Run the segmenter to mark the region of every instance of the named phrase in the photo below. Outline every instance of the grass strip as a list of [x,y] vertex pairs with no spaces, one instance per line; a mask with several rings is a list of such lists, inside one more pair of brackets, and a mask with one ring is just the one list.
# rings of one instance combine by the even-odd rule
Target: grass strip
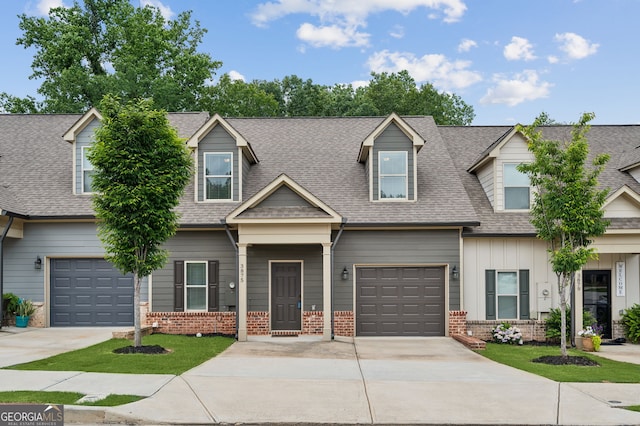
[[133,395],[122,395],[110,394],[104,399],[93,402],[78,403],[77,401],[82,398],[85,394],[73,392],[25,391],[5,391],[0,393],[0,403],[7,403],[49,404],[77,405],[88,406],[116,406],[131,403],[143,399],[144,397]]

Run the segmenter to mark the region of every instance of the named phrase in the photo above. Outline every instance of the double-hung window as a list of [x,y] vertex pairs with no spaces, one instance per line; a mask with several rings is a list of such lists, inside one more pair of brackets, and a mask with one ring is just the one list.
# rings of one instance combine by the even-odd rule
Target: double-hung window
[[506,163],[503,165],[504,199],[504,206],[505,210],[528,210],[530,207],[530,183],[527,175],[517,170],[517,164],[513,163]]
[[86,147],[82,147],[81,153],[82,153],[81,165],[82,173],[82,193],[92,193],[92,180],[94,172],[94,168],[90,161],[89,161],[87,157],[88,153],[88,146],[84,146]]
[[232,200],[233,192],[233,153],[205,153],[204,156],[205,169],[204,174],[205,200]]
[[185,264],[185,292],[186,310],[190,311],[199,310],[206,311],[208,297],[207,293],[208,289],[207,284],[207,262],[201,261],[187,261]]
[[406,200],[408,197],[408,157],[406,151],[380,151],[378,156],[379,182],[379,192],[378,196],[380,200],[385,199]]
[[530,312],[529,277],[529,270],[485,270],[486,286],[486,318],[492,320],[504,320],[529,319]]

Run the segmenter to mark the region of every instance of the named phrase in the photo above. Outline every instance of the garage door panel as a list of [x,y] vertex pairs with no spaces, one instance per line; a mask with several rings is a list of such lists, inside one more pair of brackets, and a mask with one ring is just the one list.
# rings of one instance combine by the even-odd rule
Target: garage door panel
[[51,326],[133,326],[133,274],[123,275],[104,259],[51,259]]
[[444,336],[445,307],[444,302],[445,283],[444,276],[444,267],[368,267],[356,269],[356,336]]

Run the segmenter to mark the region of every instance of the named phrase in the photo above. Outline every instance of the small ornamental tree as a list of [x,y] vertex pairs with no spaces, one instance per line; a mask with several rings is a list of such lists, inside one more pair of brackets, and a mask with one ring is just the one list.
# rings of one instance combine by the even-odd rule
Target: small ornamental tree
[[160,246],[176,233],[179,215],[174,210],[191,176],[192,163],[188,150],[168,121],[166,112],[152,109],[152,100],[130,101],[122,105],[118,99],[107,94],[99,105],[103,119],[101,125],[96,131],[96,139],[87,157],[95,169],[91,188],[95,193],[93,204],[99,223],[98,233],[107,253],[107,258],[123,273],[134,273],[134,347],[141,347],[140,300],[141,279],[167,263],[167,252]]
[[534,191],[534,201],[531,211],[531,222],[537,230],[538,237],[548,243],[551,266],[557,278],[561,317],[561,349],[562,357],[567,357],[567,341],[566,337],[567,323],[566,314],[567,302],[567,290],[572,291],[576,274],[590,259],[597,258],[597,252],[590,246],[592,239],[604,233],[609,222],[603,219],[603,205],[608,193],[608,189],[598,189],[598,178],[609,158],[606,154],[596,155],[592,161],[592,167],[586,167],[589,148],[586,136],[590,128],[588,124],[595,116],[591,113],[584,113],[578,123],[573,125],[570,141],[545,140],[539,127],[545,118],[541,114],[530,127],[518,126],[518,130],[527,138],[529,151],[533,153],[534,158],[533,162],[520,164],[518,170],[528,175]]

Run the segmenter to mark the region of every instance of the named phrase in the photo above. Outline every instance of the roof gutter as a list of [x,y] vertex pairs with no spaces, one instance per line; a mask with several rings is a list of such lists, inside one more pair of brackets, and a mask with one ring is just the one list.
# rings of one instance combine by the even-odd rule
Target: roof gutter
[[[7,236],[8,232],[12,225],[14,219],[14,215],[9,215],[7,224],[3,230],[0,236],[0,327],[1,329],[3,319],[2,317],[3,313],[2,305],[4,292],[3,287],[4,282],[3,277],[3,263],[4,257],[3,248],[5,237]],[[1,215],[6,216],[8,212],[2,209]]]
[[370,228],[393,227],[457,227],[476,227],[482,224],[478,221],[468,221],[466,222],[410,222],[402,223],[404,222],[372,223],[363,222],[361,223],[349,223],[349,228]]

